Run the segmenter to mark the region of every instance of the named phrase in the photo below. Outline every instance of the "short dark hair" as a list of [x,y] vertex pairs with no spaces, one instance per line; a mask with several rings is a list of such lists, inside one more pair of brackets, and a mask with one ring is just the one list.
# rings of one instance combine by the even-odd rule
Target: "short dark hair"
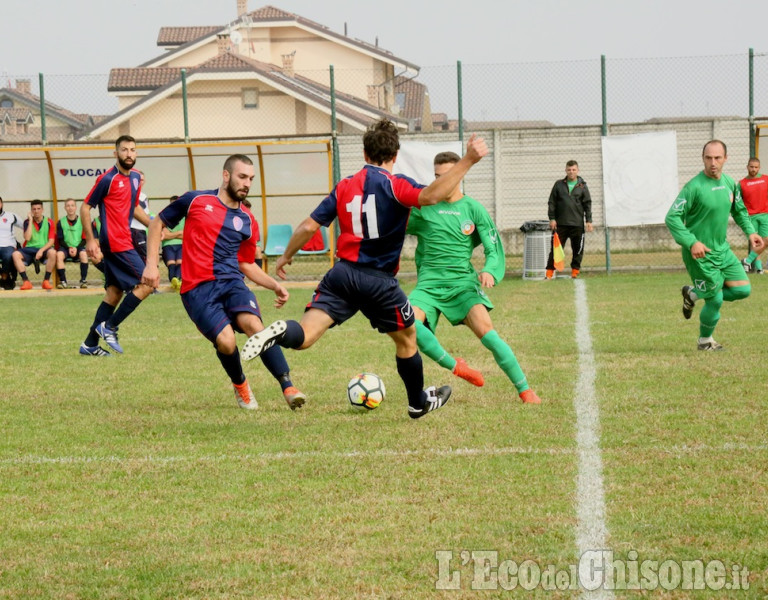
[[574,166],[578,167],[578,164],[576,160],[570,160],[566,162],[566,167],[570,167]]
[[120,135],[122,136],[118,137],[115,143],[115,149],[119,148],[120,144],[124,142],[131,142],[135,144],[135,140],[132,136],[128,135]]
[[248,165],[253,165],[253,161],[247,156],[243,154],[233,154],[227,158],[224,164],[223,169],[231,174],[233,170],[235,162],[242,162]]
[[372,163],[378,165],[391,161],[395,158],[400,148],[398,128],[393,122],[385,118],[383,118],[369,126],[363,136],[363,144],[365,154]]
[[755,156],[751,156],[748,161],[748,164],[752,162],[757,162],[758,164],[760,163],[760,159],[759,158]]
[[37,206],[35,205],[43,206],[43,202],[39,199],[35,199],[30,202],[30,206]]
[[434,166],[445,164],[454,164],[460,161],[460,157],[457,153],[449,151],[445,151],[437,154],[434,158]]
[[702,156],[704,156],[704,153],[707,146],[711,144],[716,143],[720,144],[723,148],[724,154],[727,158],[727,148],[726,144],[722,141],[718,139],[712,139],[705,144],[702,149]]

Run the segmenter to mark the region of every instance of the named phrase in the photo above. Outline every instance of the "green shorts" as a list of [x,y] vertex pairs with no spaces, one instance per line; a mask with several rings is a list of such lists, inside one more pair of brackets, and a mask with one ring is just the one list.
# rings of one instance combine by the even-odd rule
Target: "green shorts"
[[725,281],[733,281],[748,280],[742,264],[729,247],[722,250],[709,252],[702,259],[695,259],[691,256],[690,251],[684,249],[682,253],[684,263],[693,283],[694,289],[699,298],[706,299],[714,297],[722,288]]
[[493,309],[493,305],[483,289],[478,285],[458,287],[431,287],[426,289],[417,287],[412,291],[409,297],[411,304],[421,309],[426,314],[426,324],[432,331],[436,329],[440,315],[443,314],[450,323],[455,326],[462,323],[472,307],[478,304],[484,305],[489,311]]
[[750,220],[757,233],[763,238],[768,237],[768,213],[760,213],[749,216]]

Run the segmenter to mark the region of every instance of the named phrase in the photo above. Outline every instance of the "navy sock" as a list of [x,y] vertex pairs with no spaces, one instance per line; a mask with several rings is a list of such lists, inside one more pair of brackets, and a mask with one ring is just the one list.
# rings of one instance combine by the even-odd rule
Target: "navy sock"
[[239,351],[236,348],[234,353],[230,355],[221,354],[217,349],[216,355],[233,384],[242,384],[246,379],[242,368]]
[[66,276],[66,270],[64,269],[57,269],[57,273],[60,281],[62,282],[66,282],[67,281]]
[[24,281],[28,281],[28,277],[26,273],[26,271],[22,272],[20,272],[19,274],[21,277],[23,282]]
[[48,281],[49,279],[50,281],[51,275],[52,274],[50,271],[46,271],[45,273],[44,280]]
[[81,281],[85,281],[87,279],[88,269],[88,263],[82,263],[81,261],[80,266],[80,271]]
[[116,308],[107,303],[102,301],[97,309],[96,314],[88,335],[85,340],[85,344],[91,347],[97,345],[100,337],[95,333],[95,327],[102,322],[107,320],[115,311]]
[[275,345],[263,352],[260,357],[265,367],[280,384],[283,390],[292,386],[289,374],[289,367],[280,346]]
[[117,309],[109,318],[106,323],[108,327],[113,329],[118,327],[139,305],[143,301],[131,292],[127,293]]
[[419,409],[423,408],[425,399],[424,392],[423,362],[418,350],[411,358],[404,358],[396,357],[397,370],[405,386],[408,398],[409,405]]
[[93,265],[102,273],[104,273],[104,265],[103,261],[100,262]]
[[287,348],[296,349],[301,347],[305,340],[304,330],[298,322],[294,320],[287,320],[286,323],[287,327],[285,332],[279,340],[278,343],[282,346]]

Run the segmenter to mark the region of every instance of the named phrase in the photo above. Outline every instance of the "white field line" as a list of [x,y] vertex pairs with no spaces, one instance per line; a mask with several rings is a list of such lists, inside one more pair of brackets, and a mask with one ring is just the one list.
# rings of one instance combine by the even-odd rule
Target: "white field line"
[[[25,455],[0,459],[0,465],[59,465],[100,463],[161,465],[166,464],[191,464],[258,461],[266,462],[314,459],[387,458],[416,458],[425,456],[462,457],[521,455],[578,456],[581,450],[574,447],[525,448],[521,447],[484,447],[480,448],[460,448],[412,450],[381,449],[366,451],[305,451],[250,453],[244,454],[182,455],[165,456],[161,455],[127,456],[110,455],[66,456]],[[706,445],[685,445],[648,449],[634,447],[602,448],[602,454],[618,454],[636,457],[641,456],[644,451],[678,456],[698,454],[714,454],[718,455],[741,451],[751,453],[768,451],[768,444],[726,443],[718,446]]]
[[[579,375],[574,396],[574,405],[577,429],[576,438],[578,453],[578,468],[576,498],[577,525],[576,530],[576,540],[579,558],[585,552],[607,549],[608,530],[606,525],[601,452],[599,443],[600,437],[599,411],[595,388],[596,370],[590,331],[586,286],[583,280],[574,281],[576,318],[575,327],[575,336],[579,354]],[[586,598],[610,599],[615,597],[610,590],[598,589],[593,591],[583,590],[581,597]],[[590,575],[585,573],[582,580]]]

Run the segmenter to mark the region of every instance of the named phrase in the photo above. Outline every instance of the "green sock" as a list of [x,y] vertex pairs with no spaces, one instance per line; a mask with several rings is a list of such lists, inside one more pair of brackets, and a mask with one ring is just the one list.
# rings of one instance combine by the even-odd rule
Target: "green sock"
[[756,271],[761,271],[763,270],[763,266],[761,261],[758,259],[756,259],[753,264],[754,267]]
[[527,380],[519,364],[513,351],[499,336],[495,330],[491,330],[481,339],[481,343],[492,353],[496,362],[512,382],[519,393],[526,391],[529,387]]
[[751,292],[751,285],[749,284],[744,286],[728,287],[723,287],[722,293],[722,297],[724,301],[730,302],[739,300],[747,298]]
[[440,344],[433,332],[428,328],[417,318],[415,322],[417,337],[417,344],[419,351],[427,356],[444,368],[452,371],[455,367],[456,361]]
[[706,299],[703,307],[700,313],[700,337],[704,338],[711,337],[715,329],[720,317],[720,310],[723,300],[723,293],[719,292],[714,298]]
[[753,261],[757,258],[758,254],[751,250],[746,260],[748,264],[752,264]]

